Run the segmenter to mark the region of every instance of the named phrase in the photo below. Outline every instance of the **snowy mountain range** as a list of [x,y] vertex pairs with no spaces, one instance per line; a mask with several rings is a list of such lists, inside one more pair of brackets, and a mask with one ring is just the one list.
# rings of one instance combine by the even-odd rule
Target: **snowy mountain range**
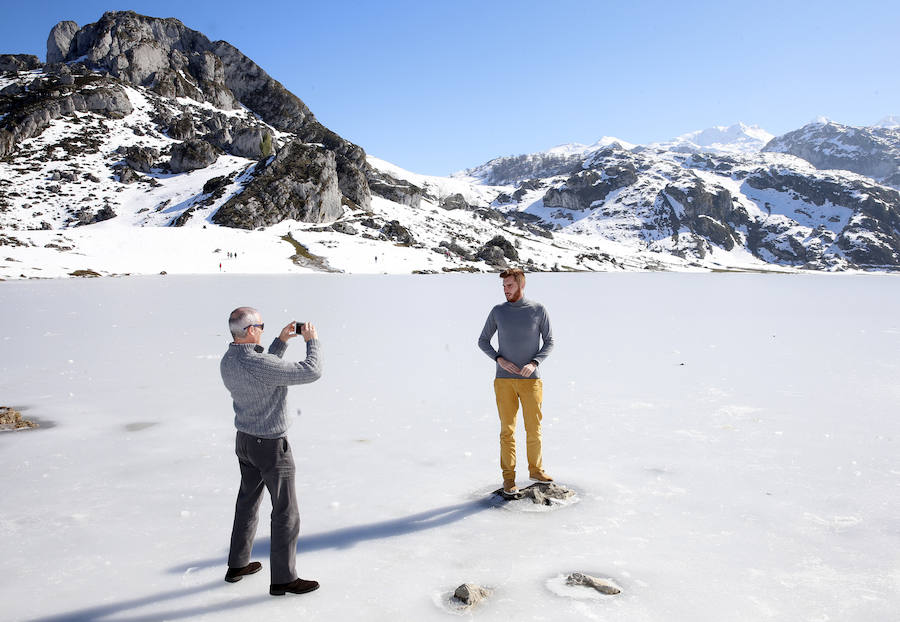
[[755,126],[716,127],[643,146],[606,136],[593,145],[567,144],[539,153],[499,158],[449,177],[420,176],[373,157],[320,124],[304,103],[226,41],[211,41],[177,21],[115,11],[84,27],[63,21],[50,32],[46,64],[32,56],[0,54],[0,278],[161,272],[262,271],[426,272],[495,270],[512,263],[533,270],[897,270],[900,266],[900,130],[892,116],[866,129],[819,121],[777,138]]

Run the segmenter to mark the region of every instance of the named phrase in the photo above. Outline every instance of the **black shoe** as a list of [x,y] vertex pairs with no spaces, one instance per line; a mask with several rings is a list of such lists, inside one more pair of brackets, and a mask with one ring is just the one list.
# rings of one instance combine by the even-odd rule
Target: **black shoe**
[[319,588],[319,582],[312,580],[306,580],[298,578],[289,583],[283,584],[270,584],[270,595],[285,595],[286,592],[297,594],[302,594],[314,591]]
[[262,564],[258,562],[252,562],[246,566],[239,568],[229,568],[226,573],[224,581],[232,583],[242,580],[243,576],[253,574],[261,570]]

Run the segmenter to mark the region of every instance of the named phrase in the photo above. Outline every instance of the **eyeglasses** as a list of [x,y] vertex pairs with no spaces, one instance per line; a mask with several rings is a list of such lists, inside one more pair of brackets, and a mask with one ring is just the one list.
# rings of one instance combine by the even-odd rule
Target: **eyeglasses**
[[264,323],[260,323],[262,324],[252,324],[245,327],[245,331],[252,327],[256,327],[260,329],[261,331],[264,330]]

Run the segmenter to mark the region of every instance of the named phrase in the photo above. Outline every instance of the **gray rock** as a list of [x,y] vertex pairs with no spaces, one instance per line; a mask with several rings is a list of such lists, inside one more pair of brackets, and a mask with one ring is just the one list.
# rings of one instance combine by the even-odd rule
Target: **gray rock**
[[501,496],[507,499],[517,500],[527,498],[531,499],[533,503],[540,505],[552,505],[553,500],[562,501],[568,500],[575,496],[575,491],[555,483],[550,483],[538,482],[517,491],[519,492],[509,494],[505,493],[502,488],[494,491],[494,494]]
[[[76,112],[93,112],[112,118],[122,118],[132,112],[133,108],[124,90],[121,86],[110,81],[101,81],[92,84],[92,88],[74,92],[54,95],[52,91],[36,94],[37,102],[11,102],[0,135],[0,159],[9,154],[20,141],[35,137],[48,127],[52,121]],[[43,82],[38,79],[38,89],[43,88]]]
[[172,172],[178,173],[201,169],[213,164],[217,159],[219,155],[218,150],[207,142],[199,139],[192,139],[177,144],[172,147],[169,167]]
[[508,265],[504,257],[503,251],[500,247],[487,245],[478,250],[476,257],[478,259],[484,261],[488,264],[497,268],[504,269],[508,267]]
[[900,131],[896,128],[864,127],[853,127],[832,122],[809,124],[799,129],[775,138],[763,147],[762,151],[788,153],[804,159],[817,168],[830,170],[837,169],[847,170],[884,181],[895,176],[900,168]]
[[400,180],[388,174],[370,168],[367,174],[368,187],[371,193],[391,201],[416,208],[420,206],[421,201],[426,194],[422,188],[405,180]]
[[24,54],[0,54],[0,72],[8,72],[29,71],[37,69],[42,66],[37,56]]
[[273,139],[271,133],[266,129],[259,127],[248,127],[240,130],[235,134],[230,147],[229,152],[237,156],[256,159],[261,159],[266,158],[274,154]]
[[470,261],[474,261],[475,257],[473,253],[458,244],[454,241],[442,241],[439,245],[440,248],[444,248],[465,260]]
[[584,586],[594,589],[602,594],[609,595],[621,594],[621,589],[609,580],[597,578],[580,572],[576,572],[569,575],[566,579],[566,584],[572,586]]
[[62,63],[67,57],[76,33],[80,30],[76,22],[70,21],[63,21],[58,23],[52,28],[47,41],[47,63]]
[[212,218],[213,222],[227,226],[249,229],[275,224],[289,218],[303,222],[318,223],[337,220],[343,213],[334,152],[319,146],[293,141],[281,148],[276,156],[269,163],[257,165],[256,173],[242,191],[227,201]]
[[344,222],[335,222],[331,227],[334,231],[348,235],[357,235],[358,231],[354,227],[348,223]]
[[569,177],[563,186],[549,189],[544,195],[543,202],[545,207],[557,207],[572,210],[582,210],[591,208],[593,203],[604,200],[612,191],[637,183],[637,172],[633,164],[629,161],[617,162],[602,160],[602,166],[579,171]]
[[158,150],[154,148],[138,146],[131,146],[126,149],[124,155],[125,162],[133,169],[148,174],[155,164],[160,155]]
[[462,209],[470,209],[470,206],[461,193],[455,193],[440,200],[440,207],[447,210]]
[[513,244],[502,236],[498,235],[489,241],[477,251],[476,256],[479,259],[484,261],[490,265],[500,268],[504,268],[508,267],[506,259],[517,261],[519,260],[519,255]]
[[166,134],[173,139],[182,141],[190,139],[195,137],[196,133],[193,120],[190,114],[184,114],[171,122],[166,129]]
[[491,595],[491,590],[474,584],[466,583],[456,588],[451,598],[457,606],[461,605],[466,608],[470,608],[475,606]]
[[380,230],[387,238],[395,241],[401,244],[411,245],[416,243],[416,240],[408,229],[400,224],[396,219],[385,224]]

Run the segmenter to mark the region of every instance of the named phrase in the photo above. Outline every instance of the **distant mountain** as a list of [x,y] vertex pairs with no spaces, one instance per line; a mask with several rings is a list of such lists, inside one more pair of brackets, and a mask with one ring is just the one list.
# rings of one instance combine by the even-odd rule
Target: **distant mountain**
[[627,149],[633,148],[635,145],[613,137],[604,137],[591,145],[576,143],[560,145],[543,152],[496,158],[480,166],[455,173],[452,177],[469,178],[488,185],[512,185],[530,179],[544,178],[568,173],[578,166],[590,152],[615,144]]
[[668,141],[647,145],[652,148],[659,148],[671,151],[694,153],[703,152],[721,154],[746,153],[754,153],[760,151],[762,147],[775,136],[755,125],[749,126],[742,123],[738,123],[730,126],[718,126],[684,134]]
[[889,115],[884,117],[875,124],[874,123],[874,127],[887,128],[900,128],[900,116],[896,115]]
[[835,169],[851,171],[874,179],[900,189],[900,128],[891,126],[888,116],[879,127],[857,127],[847,126],[824,119],[810,124],[772,140],[764,147],[763,151],[770,152],[787,153],[804,159],[819,169]]

